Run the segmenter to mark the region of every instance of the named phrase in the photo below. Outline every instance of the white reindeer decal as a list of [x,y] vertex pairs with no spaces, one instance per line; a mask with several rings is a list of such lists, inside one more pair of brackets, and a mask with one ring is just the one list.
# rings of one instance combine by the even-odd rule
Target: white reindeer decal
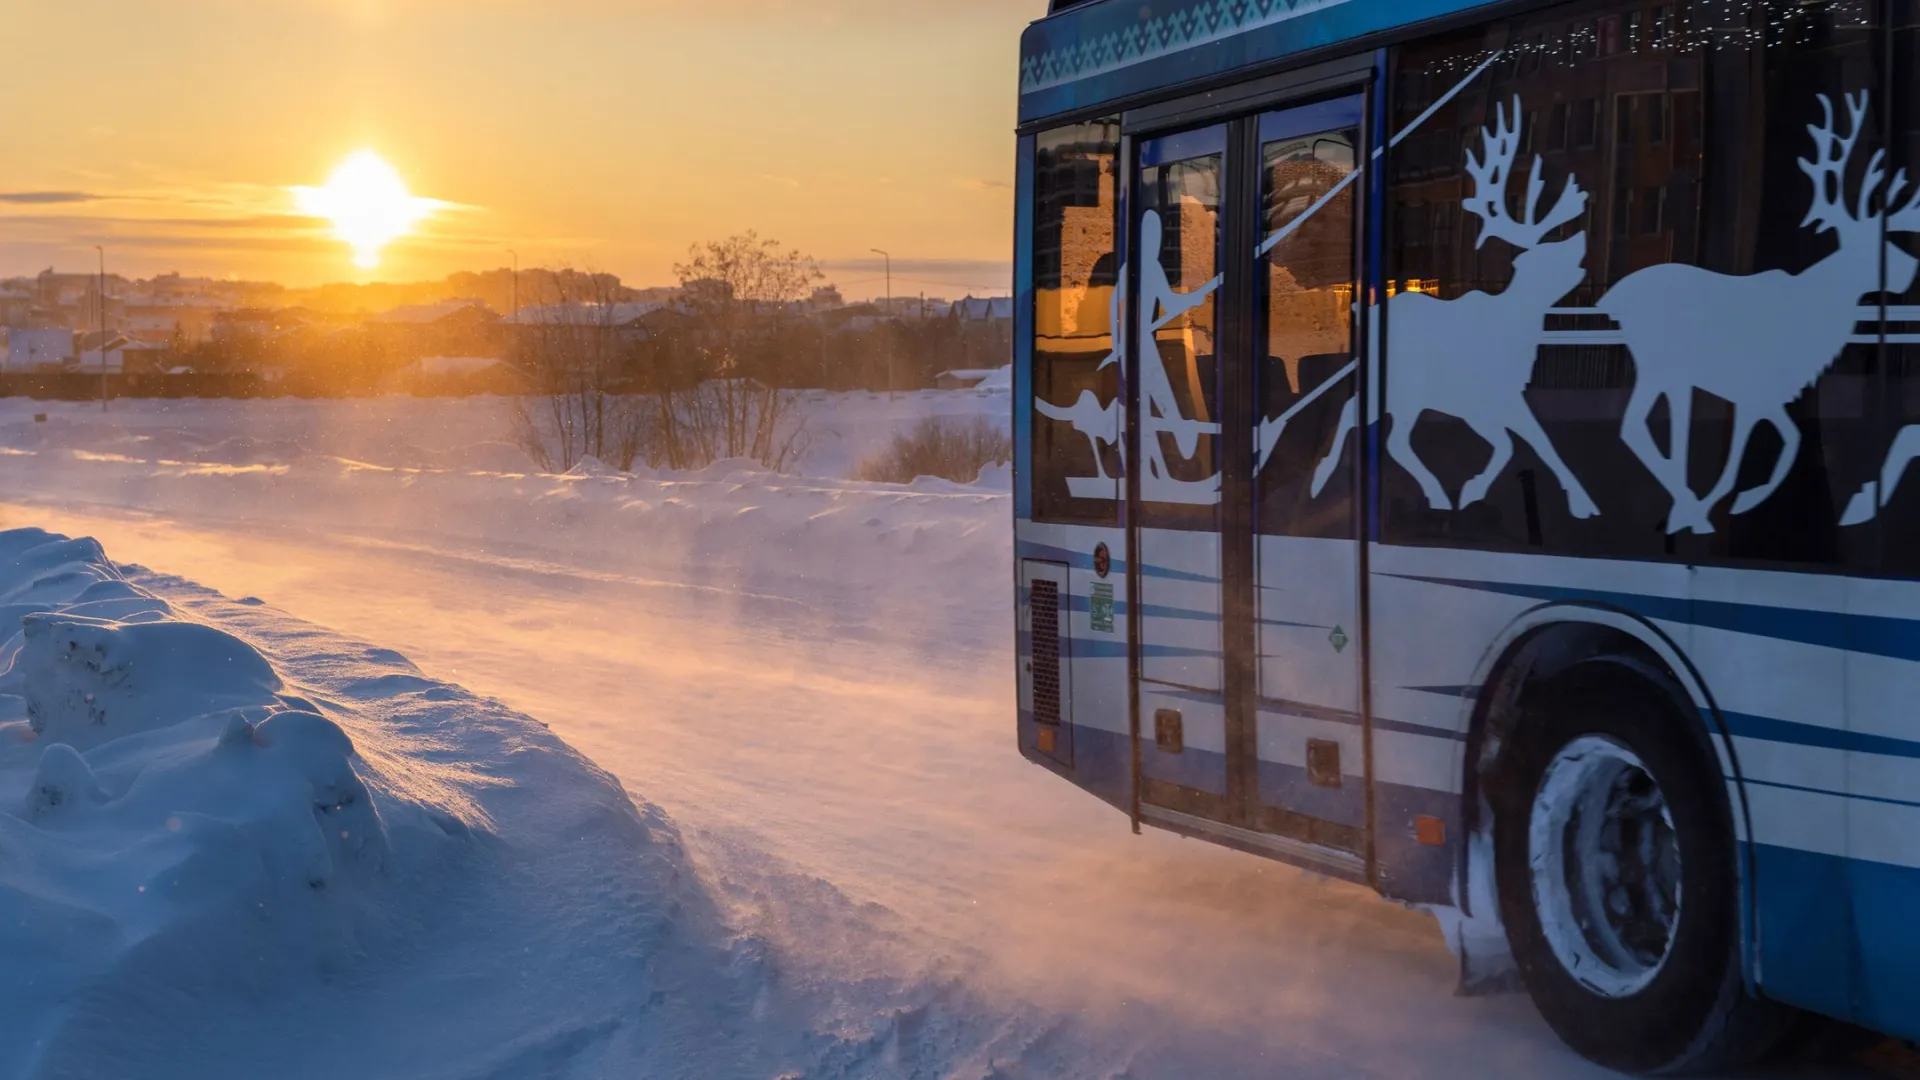
[[[1623,419],[1622,438],[1674,499],[1666,530],[1711,533],[1710,511],[1732,491],[1754,426],[1765,420],[1784,441],[1769,479],[1735,497],[1730,512],[1742,514],[1769,498],[1789,473],[1800,445],[1800,430],[1784,409],[1831,366],[1854,331],[1861,296],[1880,289],[1883,247],[1889,291],[1903,292],[1912,285],[1919,262],[1896,245],[1881,243],[1882,223],[1891,231],[1920,231],[1920,190],[1891,217],[1876,199],[1886,181],[1884,149],[1871,157],[1855,207],[1848,207],[1845,195],[1847,167],[1864,127],[1869,98],[1865,92],[1846,97],[1849,130],[1839,135],[1830,98],[1819,95],[1825,123],[1808,126],[1816,156],[1798,163],[1814,183],[1811,205],[1803,224],[1838,235],[1838,250],[1799,274],[1777,271],[1735,277],[1680,263],[1652,265],[1623,279],[1595,306],[1618,322],[1636,362],[1636,383]],[[1733,438],[1722,474],[1705,496],[1696,496],[1688,482],[1690,403],[1696,388],[1734,404]],[[1660,454],[1647,423],[1651,408],[1663,396],[1668,404],[1670,454]],[[1886,190],[1886,204],[1895,203],[1908,182],[1903,169]]]
[[[1546,312],[1584,279],[1585,234],[1545,243],[1547,234],[1584,214],[1588,197],[1571,175],[1551,209],[1536,216],[1545,181],[1540,157],[1534,158],[1521,218],[1508,216],[1505,194],[1520,140],[1520,101],[1514,98],[1511,122],[1505,107],[1498,107],[1495,128],[1483,130],[1484,162],[1468,150],[1466,172],[1474,185],[1462,206],[1483,220],[1477,247],[1495,237],[1519,249],[1511,283],[1498,295],[1475,291],[1449,301],[1421,293],[1403,292],[1388,300],[1396,361],[1386,382],[1385,411],[1392,420],[1387,450],[1413,475],[1434,510],[1455,508],[1440,482],[1414,451],[1410,436],[1421,414],[1429,410],[1461,418],[1494,449],[1484,469],[1462,486],[1458,506],[1464,508],[1482,499],[1512,457],[1515,435],[1528,443],[1560,482],[1574,517],[1593,517],[1599,509],[1557,453],[1523,396],[1533,370]],[[1317,467],[1311,491],[1317,496],[1339,464],[1346,438],[1356,425],[1358,402],[1349,399],[1329,452]]]

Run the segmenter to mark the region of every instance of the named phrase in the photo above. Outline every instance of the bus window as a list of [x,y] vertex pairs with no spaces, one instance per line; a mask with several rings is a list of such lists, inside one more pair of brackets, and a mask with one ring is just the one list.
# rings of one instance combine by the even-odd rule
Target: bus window
[[1098,121],[1067,126],[1040,134],[1036,140],[1034,190],[1033,499],[1035,521],[1075,524],[1111,525],[1119,522],[1121,470],[1118,340],[1114,332],[1119,270],[1116,252],[1118,122]]
[[[1732,24],[1717,4],[1672,4],[1652,45],[1579,58],[1550,44],[1641,8],[1624,2],[1568,5],[1397,50],[1389,126],[1465,132],[1450,161],[1397,151],[1389,170],[1384,454],[1380,511],[1384,537],[1393,542],[1615,557],[1862,567],[1875,562],[1871,537],[1840,523],[1847,499],[1879,457],[1877,429],[1864,402],[1877,355],[1869,331],[1878,282],[1872,241],[1861,239],[1860,188],[1876,145],[1880,95],[1866,3],[1804,4],[1758,3]],[[1502,41],[1547,39],[1539,65],[1479,65]],[[1557,132],[1559,102],[1573,102],[1570,136]],[[1817,212],[1808,167],[1825,179]],[[1551,126],[1530,136],[1523,127],[1535,117]]]
[[1219,428],[1218,286],[1222,279],[1224,130],[1217,127],[1150,140],[1141,149],[1139,184],[1141,208],[1141,310],[1153,312],[1141,326],[1142,347],[1158,351],[1159,364],[1142,364],[1142,523],[1150,527],[1218,530],[1219,461],[1216,444]]
[[[1887,250],[1887,377],[1882,405],[1886,453],[1875,469],[1862,479],[1849,505],[1849,518],[1864,523],[1875,519],[1881,532],[1884,569],[1902,576],[1920,576],[1920,453],[1920,275],[1914,255],[1920,251],[1920,212],[1905,210],[1912,192],[1897,194]],[[1888,100],[1893,105],[1890,172],[1904,169],[1909,178],[1920,176],[1920,73],[1914,66],[1920,59],[1920,7],[1902,5],[1892,31],[1894,58]]]
[[[1330,122],[1352,125],[1300,134],[1291,131],[1261,132],[1261,246],[1266,246],[1259,308],[1265,352],[1257,370],[1261,422],[1256,438],[1258,522],[1261,534],[1352,539],[1356,535],[1352,499],[1332,496],[1351,490],[1357,440],[1344,440],[1343,415],[1355,387],[1352,327],[1356,185],[1348,179],[1355,169],[1360,105],[1354,98]],[[1332,486],[1315,473],[1333,452],[1341,455],[1328,473]],[[1327,111],[1309,107],[1288,116]]]

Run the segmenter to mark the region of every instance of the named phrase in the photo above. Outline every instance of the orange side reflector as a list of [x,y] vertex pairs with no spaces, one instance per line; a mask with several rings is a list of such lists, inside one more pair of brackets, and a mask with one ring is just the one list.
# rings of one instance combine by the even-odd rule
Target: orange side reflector
[[1039,752],[1050,754],[1055,752],[1056,733],[1052,728],[1042,727],[1037,732],[1036,746]]
[[1416,836],[1419,843],[1431,846],[1443,846],[1445,842],[1445,828],[1444,821],[1437,817],[1426,815],[1416,815],[1414,820]]

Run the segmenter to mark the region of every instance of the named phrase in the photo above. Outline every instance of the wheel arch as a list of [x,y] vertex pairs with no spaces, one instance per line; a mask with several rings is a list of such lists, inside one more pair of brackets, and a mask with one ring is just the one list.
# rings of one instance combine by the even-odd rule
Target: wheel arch
[[[1499,909],[1493,902],[1492,814],[1486,791],[1497,775],[1505,740],[1522,718],[1528,689],[1578,663],[1611,655],[1646,667],[1646,674],[1667,680],[1686,695],[1700,721],[1692,728],[1703,750],[1713,756],[1723,778],[1734,832],[1736,887],[1739,898],[1742,978],[1754,990],[1754,900],[1750,859],[1751,822],[1736,749],[1706,680],[1678,644],[1660,627],[1636,613],[1601,604],[1554,602],[1538,605],[1512,620],[1485,650],[1469,684],[1477,689],[1465,719],[1466,736],[1458,750],[1459,818],[1464,839],[1457,849],[1454,892],[1466,922],[1498,925]],[[1493,959],[1478,976],[1463,949],[1462,986],[1501,979],[1504,963]]]

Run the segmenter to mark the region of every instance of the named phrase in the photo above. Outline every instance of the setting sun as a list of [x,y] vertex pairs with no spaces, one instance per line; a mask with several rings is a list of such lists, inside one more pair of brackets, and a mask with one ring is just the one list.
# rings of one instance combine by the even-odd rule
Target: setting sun
[[336,236],[351,247],[355,265],[369,269],[378,265],[382,249],[394,240],[406,235],[438,205],[435,200],[412,195],[392,166],[370,150],[360,150],[336,167],[322,188],[294,187],[297,204],[302,213],[331,220]]

